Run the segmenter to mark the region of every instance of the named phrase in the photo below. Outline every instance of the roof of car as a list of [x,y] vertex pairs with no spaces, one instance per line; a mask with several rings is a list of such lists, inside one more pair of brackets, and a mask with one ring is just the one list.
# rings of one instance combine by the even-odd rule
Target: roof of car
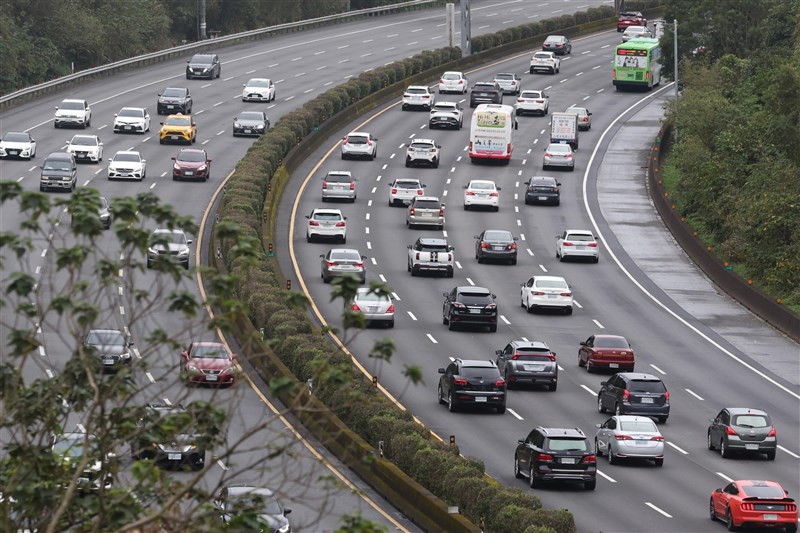
[[583,438],[587,438],[583,431],[578,428],[568,428],[546,427],[538,426],[537,428],[548,437],[560,437]]
[[588,230],[578,229],[568,229],[567,228],[566,233],[571,234],[588,234],[593,235],[592,231]]
[[234,497],[239,496],[245,494],[253,493],[268,497],[274,497],[274,492],[269,489],[263,487],[259,487],[246,485],[231,485],[227,487],[229,497],[234,496]]
[[417,196],[413,198],[417,201],[434,201],[438,202],[440,201],[438,197],[434,196]]
[[68,102],[73,102],[84,103],[87,101],[83,99],[65,99],[61,101],[63,102],[61,103]]
[[435,144],[435,142],[433,139],[421,138],[417,138],[412,141],[411,144],[420,143],[426,143]]
[[651,374],[632,372],[621,372],[617,374],[617,375],[629,381],[641,380],[648,381],[661,381],[661,379]]
[[532,277],[535,279],[533,280],[538,281],[564,281],[566,282],[565,278],[558,276],[541,276],[537,275]]
[[341,215],[342,214],[340,209],[326,208],[316,208],[312,211],[315,213],[322,213],[337,214]]
[[426,91],[427,91],[430,89],[426,86],[418,86],[410,85],[412,86],[408,86],[407,90],[410,89],[422,89]]
[[653,422],[653,419],[647,416],[631,415],[616,415],[613,417],[621,421],[644,421]]
[[153,231],[154,234],[162,233],[160,234],[184,234],[183,230],[182,230],[178,228],[171,229],[167,228],[158,228]]
[[478,360],[457,358],[456,361],[460,363],[462,367],[469,367],[492,368],[496,368],[496,363],[491,360]]
[[595,339],[602,338],[610,338],[621,339],[626,340],[624,336],[608,334],[596,334],[598,335],[594,335]]
[[782,486],[777,482],[765,480],[735,480],[733,482],[739,485],[744,486],[767,486],[778,487],[782,488]]
[[349,171],[337,170],[327,171],[327,175],[346,175],[350,176],[353,174]]
[[549,176],[533,176],[530,181],[540,181],[551,180],[555,182],[558,182],[557,178]]
[[122,334],[120,330],[114,329],[93,329],[88,333],[94,333],[98,334],[109,333]]
[[545,342],[541,341],[528,341],[516,340],[511,342],[512,345],[517,348],[536,348],[545,350],[549,350],[549,348]]
[[367,132],[355,131],[353,131],[349,133],[348,132],[347,136],[368,136],[371,134]]
[[439,238],[419,238],[418,241],[419,243],[424,245],[439,246],[447,246],[447,240]]
[[74,156],[72,153],[68,152],[51,152],[45,159],[49,159],[73,160]]
[[223,346],[224,348],[224,344],[220,342],[214,341],[200,341],[191,343],[197,346]]
[[768,416],[768,413],[762,410],[753,408],[733,407],[734,408],[728,407],[729,408],[724,408],[732,414],[752,414]]
[[460,294],[463,293],[469,293],[490,294],[490,292],[487,288],[474,286],[456,286],[456,292]]
[[179,151],[182,152],[193,153],[204,154],[206,153],[204,149],[190,148],[183,148]]

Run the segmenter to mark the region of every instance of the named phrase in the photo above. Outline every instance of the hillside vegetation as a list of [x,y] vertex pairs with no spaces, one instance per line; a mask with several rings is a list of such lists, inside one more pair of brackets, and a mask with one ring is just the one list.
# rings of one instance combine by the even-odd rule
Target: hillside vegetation
[[[722,259],[732,263],[737,271],[795,310],[800,309],[800,0],[753,1],[749,0],[670,0],[666,20],[679,19],[680,76],[683,89],[682,96],[670,111],[669,119],[677,128],[678,140],[668,155],[665,175],[677,176],[671,190],[680,210],[706,243],[710,244]],[[672,50],[672,36],[667,34],[665,50]]]

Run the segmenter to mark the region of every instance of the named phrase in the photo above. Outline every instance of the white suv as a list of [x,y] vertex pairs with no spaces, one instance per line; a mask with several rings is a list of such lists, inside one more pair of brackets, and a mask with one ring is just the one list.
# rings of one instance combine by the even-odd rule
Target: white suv
[[560,261],[564,261],[568,256],[573,257],[584,257],[589,259],[596,264],[599,260],[599,249],[598,244],[592,232],[588,230],[580,230],[572,229],[563,231],[561,234],[556,236],[556,256]]
[[343,159],[363,157],[373,161],[377,156],[377,138],[366,132],[361,132],[353,131],[343,138],[341,145],[341,158]]
[[440,160],[440,152],[441,146],[431,139],[415,139],[408,145],[405,163],[406,168],[415,165],[422,164],[431,166],[438,168]]
[[347,234],[346,218],[339,209],[325,209],[319,208],[313,210],[310,215],[305,216],[308,218],[306,236],[307,242],[311,242],[316,238],[330,238],[339,240],[341,243],[345,243]]
[[524,113],[534,113],[544,116],[549,113],[549,97],[543,90],[523,90],[517,99],[515,105],[516,115],[520,116]]
[[427,86],[409,86],[403,94],[402,103],[402,110],[406,110],[415,107],[421,107],[425,110],[430,110],[435,102],[435,96]]
[[64,99],[60,105],[55,107],[56,111],[54,119],[54,127],[58,128],[66,126],[78,126],[84,128],[90,127],[91,123],[91,108],[86,100],[76,99]]
[[387,184],[390,188],[389,197],[389,206],[392,207],[398,204],[405,205],[409,204],[414,197],[424,195],[424,189],[426,185],[421,183],[419,179],[413,178],[398,178]]
[[555,56],[554,52],[548,52],[543,51],[534,53],[530,61],[530,65],[529,70],[530,74],[533,74],[537,71],[543,70],[553,74],[559,73],[561,60]]
[[465,94],[468,89],[468,81],[465,77],[462,72],[452,71],[447,71],[441,76],[438,86],[438,90],[439,94],[450,93],[454,93]]

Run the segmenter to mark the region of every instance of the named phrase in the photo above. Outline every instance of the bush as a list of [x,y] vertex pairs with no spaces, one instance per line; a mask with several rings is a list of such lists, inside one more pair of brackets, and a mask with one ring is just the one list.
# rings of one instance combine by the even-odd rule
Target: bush
[[510,504],[503,507],[495,514],[490,515],[486,517],[486,526],[487,530],[493,533],[517,533],[528,524],[532,523],[534,519],[534,511],[512,504]]
[[537,509],[533,514],[533,524],[539,526],[549,528],[560,533],[576,533],[576,528],[573,516],[567,509]]

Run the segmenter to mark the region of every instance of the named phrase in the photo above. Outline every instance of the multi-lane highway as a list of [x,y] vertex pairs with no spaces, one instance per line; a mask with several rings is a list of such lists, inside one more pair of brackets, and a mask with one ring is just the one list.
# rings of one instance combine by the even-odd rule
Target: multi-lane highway
[[[592,131],[582,133],[575,172],[541,171],[541,160],[549,129],[548,117],[521,117],[513,159],[508,167],[471,165],[467,156],[468,128],[458,131],[428,130],[426,112],[401,111],[399,100],[353,122],[346,130],[368,131],[379,138],[379,157],[374,161],[341,161],[335,146],[336,136],[301,168],[282,208],[281,220],[287,229],[294,214],[293,258],[304,284],[327,322],[339,325],[338,306],[329,302],[329,287],[320,280],[319,255],[338,244],[305,243],[305,215],[321,205],[320,180],[328,170],[350,170],[358,179],[358,201],[337,205],[348,218],[348,246],[365,254],[369,280],[386,281],[395,293],[396,323],[394,330],[372,330],[356,339],[351,351],[409,409],[442,438],[454,435],[463,453],[483,459],[490,475],[512,486],[525,486],[513,477],[513,448],[534,426],[582,428],[590,437],[608,416],[597,413],[596,394],[607,375],[590,374],[577,366],[578,343],[596,332],[625,335],[637,352],[637,370],[659,376],[670,390],[671,417],[661,428],[668,444],[663,468],[642,464],[611,465],[601,459],[598,489],[592,493],[567,485],[536,490],[546,506],[570,508],[581,530],[626,531],[703,531],[719,529],[708,520],[708,494],[729,479],[770,479],[782,482],[791,495],[800,491],[800,435],[797,345],[765,327],[742,320],[739,331],[726,330],[713,308],[729,309],[715,294],[701,294],[691,274],[679,275],[648,259],[665,251],[657,227],[650,243],[647,229],[654,221],[638,217],[647,196],[630,194],[631,183],[642,187],[647,141],[639,137],[609,147],[621,124],[630,119],[637,134],[656,135],[658,110],[638,116],[640,105],[616,120],[639,101],[661,96],[613,91],[609,70],[618,34],[612,31],[575,41],[572,56],[563,61],[560,75],[529,75],[527,53],[467,74],[472,80],[491,79],[496,72],[523,72],[523,88],[545,89],[550,95],[551,113],[575,104],[592,110]],[[436,401],[437,368],[446,366],[452,357],[489,359],[512,339],[545,340],[558,355],[561,385],[554,394],[541,389],[510,391],[506,414],[450,412]],[[726,405],[767,409],[777,427],[780,445],[775,462],[759,457],[724,459],[706,448],[707,421]],[[442,293],[457,285],[485,286],[495,292],[501,317],[497,333],[482,331],[449,331],[442,323]],[[426,194],[438,196],[447,204],[445,231],[406,229],[404,209],[387,206],[387,182],[401,177],[415,177],[427,184]],[[519,284],[536,273],[564,276],[571,285],[576,302],[575,314],[528,314],[519,305]],[[419,236],[446,237],[456,250],[455,278],[413,277],[406,271],[406,246]],[[555,235],[568,228],[596,229],[604,236],[600,263],[559,263],[554,256]],[[485,229],[507,229],[518,235],[521,255],[517,266],[476,263],[473,236]],[[499,212],[463,210],[462,185],[474,178],[494,179],[502,188]],[[560,207],[525,206],[523,201],[524,181],[534,175],[556,175],[562,183]],[[432,137],[443,147],[439,169],[406,169],[403,162],[409,141]],[[374,339],[391,336],[398,347],[392,366],[379,365],[366,356]],[[407,363],[421,366],[426,383],[411,393],[401,372]],[[436,95],[441,100],[463,101],[466,125],[472,112],[459,95]],[[610,163],[599,170],[606,150],[613,154]],[[741,341],[747,336],[761,339],[758,346]],[[650,127],[635,129],[638,119]],[[759,360],[750,357],[750,350],[759,352]],[[633,248],[629,255],[620,242]],[[687,295],[702,297],[691,303]],[[634,233],[637,223],[646,229]]]
[[[445,43],[444,12],[440,9],[383,17],[217,50],[223,62],[223,77],[214,81],[184,80],[184,62],[173,61],[88,83],[10,110],[2,115],[2,131],[29,131],[39,143],[35,161],[0,161],[0,178],[19,182],[26,190],[38,190],[38,165],[47,153],[61,150],[76,131],[52,128],[53,107],[64,98],[86,98],[93,109],[92,127],[84,132],[99,135],[105,144],[105,160],[99,165],[80,164],[78,187],[96,187],[105,197],[128,196],[150,191],[199,223],[215,190],[253,141],[231,136],[231,120],[242,108],[266,108],[272,121],[323,91],[363,71]],[[103,311],[97,327],[128,329],[136,343],[135,360],[148,370],[135,373],[139,390],[134,401],[189,402],[201,398],[225,407],[229,414],[228,443],[245,440],[237,455],[218,460],[209,454],[210,470],[204,485],[210,490],[217,483],[260,482],[279,490],[286,504],[294,509],[292,520],[302,530],[332,530],[342,514],[358,511],[373,520],[395,527],[413,528],[359,483],[357,487],[367,492],[364,498],[318,480],[330,474],[312,452],[299,443],[265,404],[265,398],[246,382],[231,390],[186,389],[177,379],[178,353],[148,345],[146,338],[158,327],[184,344],[197,339],[210,340],[216,336],[200,322],[167,312],[158,297],[174,286],[151,272],[124,269],[115,287],[95,287],[89,296]],[[171,157],[180,147],[158,145],[155,96],[167,86],[190,86],[194,99],[194,114],[198,124],[198,147],[205,148],[213,159],[212,179],[205,183],[177,183],[170,180]],[[607,3],[596,0],[573,2],[476,1],[472,7],[473,34],[493,32],[513,25]],[[59,213],[60,224],[53,227],[54,240],[38,239],[36,249],[22,266],[4,263],[3,278],[19,267],[39,277],[39,300],[43,303],[68,289],[65,274],[54,272],[52,249],[73,243],[65,228],[69,220]],[[59,375],[75,342],[66,333],[66,325],[49,316],[41,320],[41,348],[23,369],[26,379]],[[106,162],[117,150],[139,150],[148,162],[147,179],[140,183],[106,181]],[[150,133],[143,135],[115,135],[110,131],[114,113],[124,106],[147,106],[154,123]],[[242,83],[255,76],[270,76],[278,86],[277,101],[270,104],[243,104],[240,100]],[[249,468],[263,457],[265,448],[285,441],[292,443],[293,455],[285,454],[256,471]],[[4,206],[0,218],[3,231],[18,231],[24,218],[10,206]],[[99,241],[98,252],[116,259],[121,252],[110,231]],[[157,304],[144,315],[132,296],[135,289],[148,291]],[[3,347],[16,318],[4,311],[1,330]],[[81,413],[71,413],[66,429],[81,428],[86,421]],[[184,280],[179,287],[197,293],[196,285]]]

